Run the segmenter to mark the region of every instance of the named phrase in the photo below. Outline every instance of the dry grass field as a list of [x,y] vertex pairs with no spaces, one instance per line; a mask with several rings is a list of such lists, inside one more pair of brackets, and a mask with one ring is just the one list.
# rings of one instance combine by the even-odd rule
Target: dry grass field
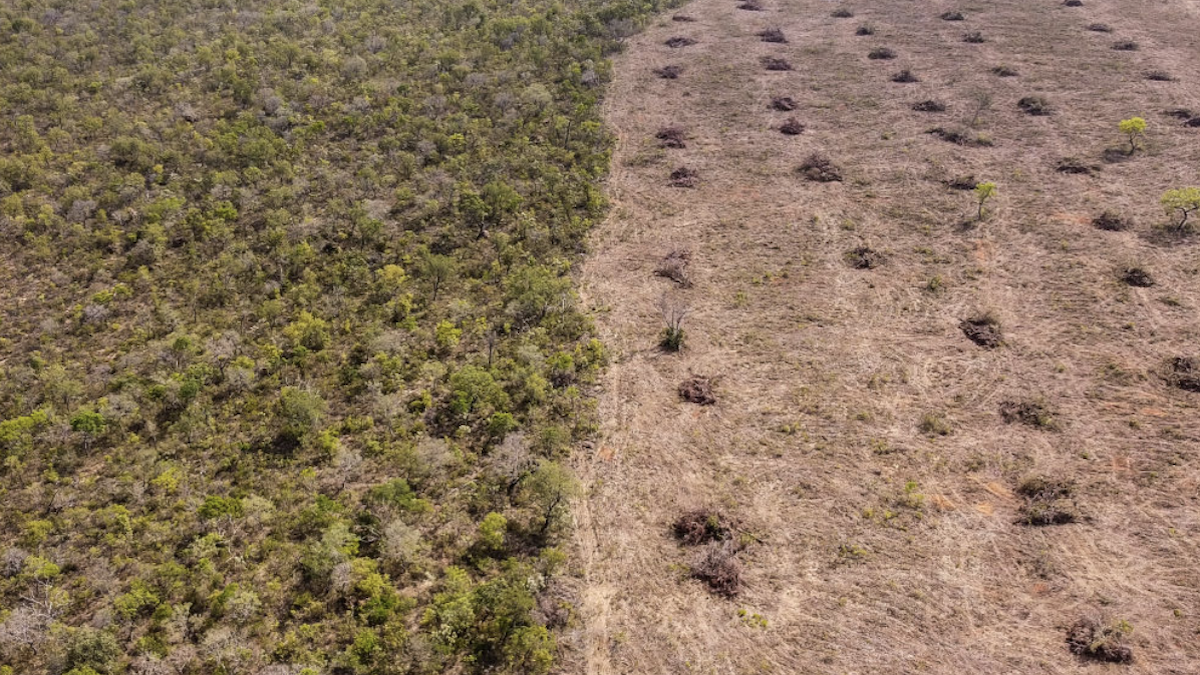
[[[1168,189],[1200,184],[1200,129],[1164,111],[1200,108],[1200,37],[1196,2],[1088,0],[1073,8],[1057,0],[876,1],[762,0],[760,12],[740,8],[735,0],[696,0],[639,35],[618,60],[606,116],[619,137],[609,189],[613,215],[597,232],[581,284],[614,360],[601,396],[602,438],[576,465],[589,489],[575,511],[582,607],[566,670],[594,675],[645,673],[1198,673],[1200,663],[1200,394],[1171,384],[1166,374],[1174,357],[1200,357],[1200,236],[1173,236],[1158,199]],[[740,588],[733,598],[714,593],[692,575],[704,547],[683,545],[671,532],[681,513],[708,508],[733,524],[727,546],[740,569]],[[1120,634],[1099,648],[1125,646],[1133,662],[1107,664],[1068,649],[1068,631],[1088,617]],[[662,298],[689,309],[681,353],[658,348]],[[960,322],[986,314],[996,319],[1004,343],[990,350],[967,339]],[[682,401],[678,386],[693,375],[716,377],[714,406]],[[1142,148],[1126,158],[1117,122],[1136,115],[1149,123]],[[796,170],[817,152],[841,169],[841,181],[811,181]],[[689,287],[654,273],[666,255],[687,250]],[[998,186],[979,222],[974,194],[947,184],[971,177]],[[1122,231],[1100,229],[1092,220],[1107,210],[1130,221]],[[683,147],[665,147],[655,135],[668,126],[683,130]],[[1027,115],[1017,102],[1042,96],[1051,114]],[[787,42],[764,42],[758,32],[778,28]],[[943,112],[916,112],[914,102],[944,103]],[[793,116],[804,130],[789,136],[778,128]],[[775,96],[794,99],[790,113],[772,109]],[[767,57],[785,60],[792,70],[767,70]],[[894,59],[867,58],[878,48],[892,49]],[[695,44],[668,48],[671,37],[689,37]],[[675,79],[653,71],[680,65]],[[891,81],[906,69],[916,82]]]

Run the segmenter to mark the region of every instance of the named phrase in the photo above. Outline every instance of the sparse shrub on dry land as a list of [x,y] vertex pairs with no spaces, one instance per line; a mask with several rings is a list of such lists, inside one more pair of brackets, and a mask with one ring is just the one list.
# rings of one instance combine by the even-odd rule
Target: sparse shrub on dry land
[[965,16],[961,12],[955,11],[948,11],[941,14],[940,18],[945,21],[961,21],[965,20]]
[[689,15],[680,14],[676,14],[672,16],[672,20],[676,22],[693,22],[696,20]]
[[1015,77],[1019,75],[1019,73],[1016,68],[1004,65],[999,65],[992,68],[990,72],[1000,77]]
[[692,566],[691,573],[693,577],[705,583],[713,593],[729,598],[736,597],[741,591],[742,584],[741,575],[741,566],[736,556],[738,550],[730,541],[710,543],[698,556]]
[[1080,175],[1091,175],[1100,169],[1095,165],[1089,164],[1077,158],[1072,157],[1068,157],[1060,160],[1056,165],[1056,171],[1060,173]]
[[850,266],[855,269],[874,269],[882,265],[886,259],[886,254],[866,246],[858,246],[846,252],[845,259]]
[[1155,282],[1151,273],[1143,267],[1138,265],[1124,266],[1120,269],[1119,274],[1121,281],[1130,286],[1143,288],[1154,286]]
[[817,182],[838,182],[842,180],[842,174],[840,169],[827,157],[818,153],[814,153],[808,156],[798,169],[801,174],[810,180]]
[[854,13],[848,9],[844,8],[840,8],[835,10],[830,15],[835,18],[852,18],[854,15]]
[[685,287],[691,287],[690,265],[692,256],[690,251],[686,249],[675,249],[666,255],[655,268],[655,274],[669,279]]
[[987,202],[993,198],[997,192],[997,185],[993,182],[981,182],[976,185],[974,189],[977,205],[977,220],[982,221],[987,213],[985,209]]
[[774,110],[781,111],[794,111],[799,106],[793,98],[786,96],[778,96],[771,99],[771,106]]
[[975,31],[964,34],[963,38],[964,42],[972,44],[981,44],[985,42],[985,38],[980,31]]
[[1068,7],[1080,7],[1084,5],[1083,0],[1064,0],[1064,5]]
[[891,81],[897,83],[915,83],[920,81],[918,77],[908,69],[904,69],[891,76]]
[[1175,81],[1175,78],[1168,72],[1160,70],[1154,70],[1146,73],[1146,78],[1147,80],[1163,82],[1170,82]]
[[922,433],[928,436],[947,436],[951,434],[953,429],[951,425],[944,415],[939,413],[929,412],[922,416],[918,425],[918,430]]
[[759,0],[748,0],[738,5],[739,9],[750,11],[763,11],[764,7]]
[[868,59],[875,60],[890,60],[896,58],[896,54],[894,50],[886,47],[878,47],[868,51]]
[[1102,23],[1092,23],[1087,26],[1087,30],[1095,32],[1099,32],[1108,33],[1112,32],[1112,28],[1106,24]]
[[1113,43],[1112,49],[1118,51],[1136,51],[1139,49],[1139,45],[1135,41],[1129,40],[1121,40]]
[[1134,657],[1131,647],[1127,646],[1128,637],[1133,631],[1132,625],[1125,621],[1104,620],[1093,617],[1087,617],[1076,622],[1068,629],[1066,641],[1070,651],[1080,657],[1104,662],[1126,664],[1131,663]]
[[1147,126],[1146,121],[1142,118],[1137,116],[1120,121],[1118,125],[1119,131],[1126,136],[1129,142],[1129,154],[1134,154],[1138,148],[1138,141],[1144,137]]
[[731,539],[733,535],[733,526],[730,519],[717,510],[708,508],[700,508],[688,511],[680,515],[672,525],[674,535],[682,545],[694,546],[723,541]]
[[981,313],[960,322],[960,328],[971,341],[980,346],[990,349],[997,348],[1003,344],[1003,337],[999,320],[992,313]]
[[856,28],[855,35],[858,36],[871,36],[875,34],[875,29],[872,25],[868,24],[862,24]]
[[659,300],[658,306],[664,326],[660,333],[659,346],[665,351],[674,353],[681,351],[684,346],[686,335],[683,324],[690,311],[689,306],[681,299],[673,295],[665,294]]
[[946,181],[946,186],[952,189],[963,191],[974,190],[979,183],[975,178],[973,174],[954,177]]

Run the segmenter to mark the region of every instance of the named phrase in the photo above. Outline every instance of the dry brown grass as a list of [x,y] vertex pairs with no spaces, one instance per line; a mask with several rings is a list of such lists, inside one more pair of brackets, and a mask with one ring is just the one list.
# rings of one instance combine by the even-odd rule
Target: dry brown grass
[[[608,120],[619,138],[609,190],[613,214],[597,231],[580,281],[612,359],[600,401],[602,432],[594,450],[577,456],[589,493],[578,509],[579,632],[564,634],[565,673],[919,673],[976,675],[1199,672],[1200,516],[1193,501],[1200,488],[1200,392],[1200,369],[1198,339],[1197,239],[1162,242],[1152,234],[1167,220],[1156,200],[1166,188],[1200,183],[1197,132],[1159,111],[1200,107],[1199,34],[1178,29],[1200,19],[1195,3],[1088,3],[1075,9],[1056,1],[1010,0],[964,5],[887,0],[854,4],[856,19],[836,20],[826,0],[773,0],[766,13],[742,12],[727,0],[698,0],[687,7],[696,46],[672,51],[661,43],[681,27],[668,19],[629,41],[607,99]],[[671,523],[698,502],[737,514],[740,528],[762,540],[739,553],[741,593],[729,601],[689,577],[698,551],[674,540]],[[672,247],[692,250],[694,275],[685,351],[670,355],[657,350],[657,299],[676,284],[651,272]],[[1135,656],[1130,664],[1098,665],[1070,652],[1069,628],[1101,606],[1134,628],[1122,638]],[[1067,482],[1083,512],[1074,524],[1033,528],[1021,517],[1044,518],[1016,488],[1031,475]],[[1055,165],[1064,156],[1095,166],[1114,139],[1116,122],[1135,113],[1150,121],[1146,152],[1089,176],[1059,173]],[[1043,396],[1063,424],[1057,432],[1002,420],[999,403]],[[1003,318],[1005,347],[987,350],[970,343],[958,327],[982,307]],[[992,146],[950,144],[925,133],[930,126],[967,127],[981,89],[996,100],[970,131],[990,137]],[[957,225],[974,212],[973,195],[942,184],[953,175],[998,183],[988,218],[967,231]],[[681,402],[676,387],[692,373],[722,373],[719,406]],[[643,165],[626,161],[655,147],[654,131],[674,123],[689,129],[688,147]],[[846,173],[842,183],[812,184],[791,170],[816,151],[832,156]],[[784,138],[769,99],[783,92],[795,96],[806,131]],[[847,266],[844,253],[865,241],[888,249],[888,264],[870,273]],[[671,190],[662,179],[679,163],[699,170],[704,182],[697,190]],[[1129,287],[1113,274],[1132,260],[1155,272],[1155,287]],[[916,422],[932,410],[953,422],[950,434],[923,433]],[[1054,115],[1026,116],[1016,101],[1038,95],[1051,99]],[[1099,231],[1091,220],[1107,209],[1132,221],[1124,231]],[[680,82],[660,81],[649,69],[673,61],[688,67]],[[789,59],[795,70],[766,73],[757,59],[769,55]],[[893,67],[864,57],[878,43],[899,54]],[[755,34],[768,26],[781,28],[791,44],[765,44]],[[892,86],[887,77],[903,67],[921,75],[921,83]],[[1117,36],[1139,42],[1136,53],[1111,50]],[[1120,36],[1085,31],[1091,21],[1119,27]],[[944,112],[915,112],[914,101],[941,101]],[[984,45],[961,42],[965,27],[987,35]],[[967,11],[967,23],[941,22],[938,13]],[[877,26],[877,37],[855,37],[858,21]],[[989,73],[1000,62],[1021,72],[1015,79]],[[1174,83],[1145,80],[1152,69],[1175,74]],[[765,628],[738,619],[742,609],[767,619]]]

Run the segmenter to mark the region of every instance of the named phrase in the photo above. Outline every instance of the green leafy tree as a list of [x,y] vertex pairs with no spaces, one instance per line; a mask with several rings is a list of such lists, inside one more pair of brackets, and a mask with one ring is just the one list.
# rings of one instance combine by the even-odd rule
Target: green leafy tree
[[1120,121],[1118,126],[1121,133],[1127,136],[1130,145],[1129,150],[1130,155],[1134,154],[1138,147],[1137,143],[1139,139],[1143,137],[1147,127],[1147,122],[1142,118],[1137,116]]
[[985,208],[986,203],[996,195],[997,187],[994,182],[982,182],[977,184],[974,191],[977,202],[977,220],[982,221],[986,213]]
[[574,475],[559,463],[545,460],[524,481],[523,490],[535,513],[535,526],[538,536],[543,538],[556,528],[564,523],[571,500],[580,494],[580,486]]
[[1160,202],[1169,215],[1173,215],[1179,219],[1172,227],[1178,231],[1186,231],[1191,227],[1188,223],[1189,216],[1200,208],[1200,187],[1188,187],[1169,190],[1163,194]]

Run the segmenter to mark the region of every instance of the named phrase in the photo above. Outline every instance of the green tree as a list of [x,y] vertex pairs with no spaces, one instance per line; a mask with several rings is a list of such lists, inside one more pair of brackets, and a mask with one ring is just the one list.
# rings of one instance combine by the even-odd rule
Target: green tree
[[537,532],[539,537],[543,538],[555,528],[565,521],[570,501],[580,493],[580,486],[574,475],[566,468],[556,462],[545,460],[524,480],[523,491],[535,511]]
[[1121,133],[1126,135],[1130,143],[1129,154],[1132,155],[1137,149],[1137,141],[1144,136],[1147,126],[1147,122],[1142,118],[1137,116],[1120,121],[1118,126]]
[[1180,219],[1172,227],[1179,231],[1185,231],[1190,228],[1188,221],[1190,214],[1200,209],[1200,187],[1188,187],[1169,190],[1163,194],[1160,202],[1169,215],[1174,215]]
[[974,191],[977,202],[978,209],[977,214],[977,220],[982,221],[985,215],[985,206],[986,202],[993,198],[997,191],[997,185],[993,182],[982,182],[977,184]]
[[283,387],[274,408],[279,432],[284,436],[294,441],[300,441],[316,429],[324,413],[325,401],[314,393],[295,387]]

